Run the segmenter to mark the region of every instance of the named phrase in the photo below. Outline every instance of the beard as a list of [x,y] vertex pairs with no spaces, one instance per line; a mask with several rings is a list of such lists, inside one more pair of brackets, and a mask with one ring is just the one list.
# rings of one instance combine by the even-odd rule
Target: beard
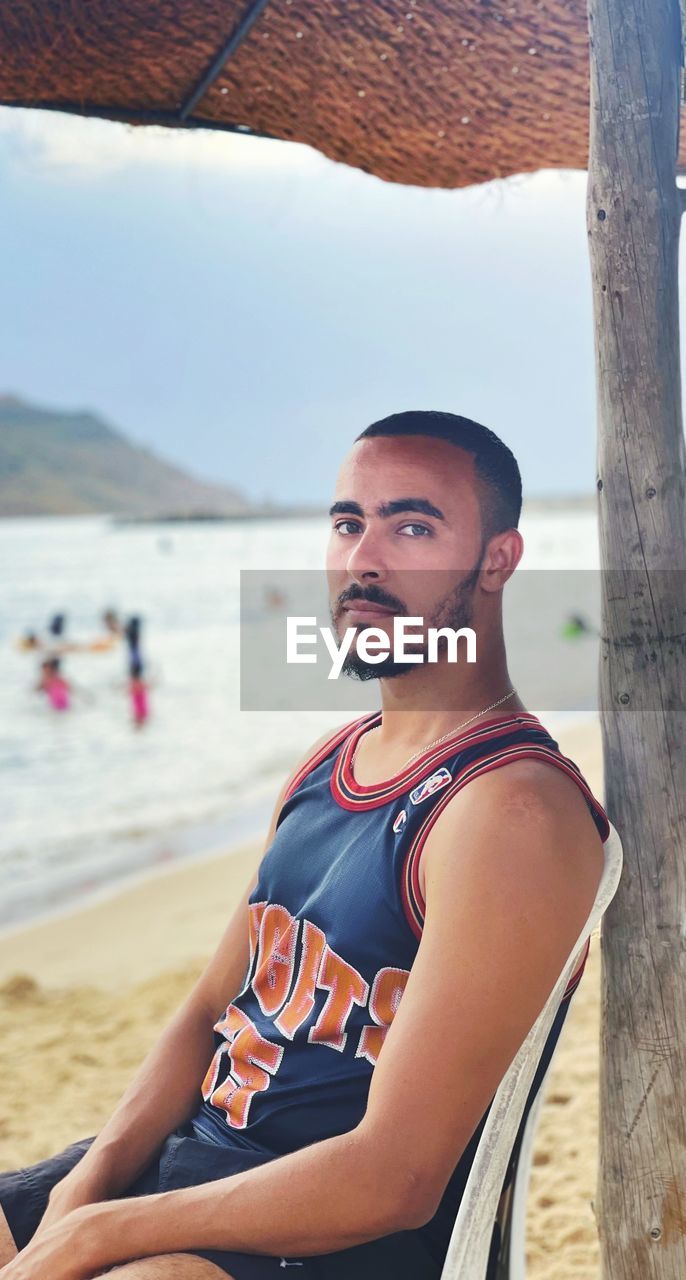
[[[478,566],[439,601],[429,619],[424,619],[427,628],[450,628],[454,630],[470,626],[473,618],[473,599],[481,564],[480,560]],[[362,682],[382,678],[393,678],[407,674],[416,668],[414,663],[396,662],[391,653],[381,662],[371,663],[356,653],[356,640],[343,661],[341,673]],[[420,654],[425,662],[428,654],[428,642],[425,635],[421,648],[418,644],[412,644],[412,653]],[[447,647],[447,640],[441,637],[438,642],[438,652]]]

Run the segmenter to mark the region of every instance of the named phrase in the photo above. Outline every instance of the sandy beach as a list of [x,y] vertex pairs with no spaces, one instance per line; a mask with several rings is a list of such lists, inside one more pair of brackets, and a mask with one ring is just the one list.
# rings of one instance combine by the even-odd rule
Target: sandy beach
[[[215,947],[238,898],[247,887],[259,857],[259,845],[249,845],[229,853],[158,872],[90,906],[0,938],[0,1168],[17,1167],[42,1158],[79,1137],[98,1131],[148,1048],[180,1002]],[[594,937],[584,977],[574,997],[548,1083],[537,1141],[530,1198],[528,1250],[530,1280],[598,1280],[599,1258],[592,1204],[596,1179],[600,942]],[[576,761],[597,796],[602,800],[602,761],[599,727],[576,725],[559,736],[561,750]]]

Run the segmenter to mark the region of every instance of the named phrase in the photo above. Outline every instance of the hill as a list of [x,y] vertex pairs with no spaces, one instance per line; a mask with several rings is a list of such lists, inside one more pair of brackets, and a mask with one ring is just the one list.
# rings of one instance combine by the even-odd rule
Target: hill
[[256,514],[258,509],[236,490],[204,482],[132,442],[91,412],[61,412],[36,407],[13,396],[0,396],[0,517],[15,516],[109,513],[131,517]]

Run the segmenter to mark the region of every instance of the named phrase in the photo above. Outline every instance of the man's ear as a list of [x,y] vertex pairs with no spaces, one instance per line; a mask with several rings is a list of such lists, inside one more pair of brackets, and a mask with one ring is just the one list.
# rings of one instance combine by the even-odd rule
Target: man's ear
[[485,552],[480,571],[480,586],[489,593],[501,590],[507,581],[511,577],[520,561],[524,550],[523,538],[517,529],[512,528],[496,535],[490,539]]

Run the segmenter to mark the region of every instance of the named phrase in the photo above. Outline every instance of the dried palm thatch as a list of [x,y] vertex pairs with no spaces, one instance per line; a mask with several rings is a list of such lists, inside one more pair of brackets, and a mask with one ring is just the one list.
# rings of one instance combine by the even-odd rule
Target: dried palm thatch
[[7,105],[45,107],[141,123],[238,130],[308,143],[329,156],[393,181],[429,186],[455,187],[545,167],[586,167],[588,140],[588,38],[585,0],[15,0],[0,7],[0,102]]

